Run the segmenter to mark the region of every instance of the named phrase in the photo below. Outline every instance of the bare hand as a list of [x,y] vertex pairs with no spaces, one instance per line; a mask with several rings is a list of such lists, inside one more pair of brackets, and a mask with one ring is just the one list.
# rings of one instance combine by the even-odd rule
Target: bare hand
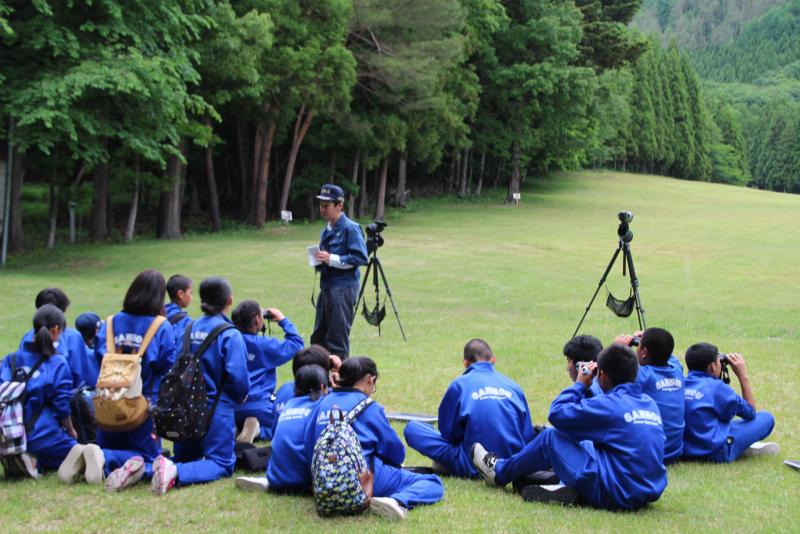
[[596,373],[597,363],[595,362],[580,362],[580,366],[578,369],[578,373],[576,381],[581,383],[587,387],[587,388],[591,386],[593,380]]
[[620,334],[614,339],[614,343],[619,344],[630,347],[634,336],[627,334]]
[[747,379],[747,370],[746,366],[745,361],[742,355],[738,353],[729,353],[728,356],[729,365],[730,365],[734,373],[740,380],[743,378]]
[[275,308],[268,308],[266,311],[270,312],[272,316],[272,320],[279,322],[285,318],[285,316],[279,309]]
[[330,260],[330,253],[325,251],[318,251],[314,256],[315,260],[328,264]]
[[333,354],[329,357],[330,359],[330,363],[332,372],[333,371],[338,371],[342,364],[342,360],[341,359],[338,355],[333,355]]

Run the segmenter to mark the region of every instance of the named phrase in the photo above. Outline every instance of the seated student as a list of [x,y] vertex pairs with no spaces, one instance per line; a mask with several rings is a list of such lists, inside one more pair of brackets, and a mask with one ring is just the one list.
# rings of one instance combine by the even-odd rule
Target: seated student
[[22,348],[14,354],[7,355],[0,367],[0,383],[12,381],[25,381],[28,375],[24,396],[23,421],[26,426],[27,450],[26,464],[47,469],[57,469],[76,444],[76,432],[71,422],[69,401],[72,387],[72,379],[65,357],[56,353],[55,345],[67,324],[65,318],[59,307],[46,303],[33,314],[33,330],[35,334],[32,340],[24,342]]
[[175,340],[176,350],[182,350],[182,341],[184,331],[187,325],[191,324],[192,318],[184,310],[189,307],[193,296],[193,283],[191,279],[179,274],[170,277],[167,283],[167,291],[170,301],[165,307],[165,315],[172,326],[175,333]]
[[[202,355],[200,359],[207,390],[209,409],[218,395],[219,401],[213,414],[206,435],[199,439],[181,441],[174,443],[174,455],[172,460],[160,455],[153,461],[151,487],[153,492],[161,496],[174,486],[209,482],[232,475],[235,465],[234,440],[235,436],[234,407],[246,399],[250,386],[249,375],[247,369],[247,350],[241,333],[235,327],[222,332]],[[231,323],[226,314],[233,302],[232,289],[226,279],[212,276],[202,281],[199,288],[203,316],[191,325],[192,350],[197,350],[202,342],[214,328],[223,323]]]
[[[161,453],[161,443],[154,433],[152,417],[148,415],[147,419],[136,428],[126,431],[97,430],[97,445],[86,445],[84,455],[93,455],[92,463],[83,462],[77,453],[67,458],[70,462],[59,471],[59,478],[66,483],[73,483],[79,480],[84,470],[87,482],[97,484],[103,482],[103,476],[122,466],[131,458],[137,458],[136,462],[141,467],[142,462],[150,462]],[[149,328],[159,315],[163,315],[163,305],[166,289],[164,278],[158,271],[146,270],[135,277],[125,294],[122,310],[112,317],[115,350],[121,353],[137,353]],[[158,328],[141,359],[142,394],[152,405],[156,402],[161,379],[175,362],[174,335],[170,324],[165,320]],[[103,320],[96,339],[95,354],[99,362],[105,356],[107,349],[107,322]],[[100,472],[89,468],[99,464],[102,468]]]
[[[674,337],[665,329],[652,327],[642,332],[635,332],[640,341],[636,351],[640,366],[637,381],[642,388],[642,392],[652,397],[657,403],[662,419],[666,440],[664,454],[664,463],[671,463],[679,460],[683,452],[684,416],[684,384],[683,367],[677,358],[672,355],[674,348]],[[635,336],[621,335],[614,342],[630,346]]]
[[727,359],[740,384],[742,393],[741,397],[727,384],[720,380],[722,365],[717,347],[708,343],[698,343],[689,347],[684,356],[689,371],[685,385],[685,404],[684,457],[723,463],[732,462],[743,455],[778,455],[781,448],[775,443],[758,443],[770,434],[774,426],[774,417],[768,412],[762,411],[756,412],[756,404],[743,356],[733,353],[727,355]]
[[328,390],[328,371],[318,365],[313,364],[301,367],[295,375],[295,396],[286,403],[285,408],[278,417],[274,436],[271,443],[272,452],[266,472],[266,477],[237,477],[235,485],[241,489],[263,491],[267,490],[291,493],[304,493],[308,494],[312,492],[310,471],[305,456],[305,434],[310,415],[321,398]]
[[83,339],[84,343],[84,351],[86,366],[86,370],[84,378],[85,386],[93,388],[96,384],[100,368],[100,364],[95,355],[96,338],[101,324],[101,319],[97,314],[90,312],[86,312],[79,315],[75,321],[75,327]]
[[[572,338],[565,344],[562,351],[567,361],[567,372],[573,382],[577,381],[578,372],[578,368],[577,364],[581,362],[597,362],[597,356],[603,348],[599,339],[593,336],[587,335],[580,335]],[[602,394],[602,390],[597,382],[596,377],[590,387],[587,397],[594,396]]]
[[[291,360],[294,354],[303,347],[304,341],[290,320],[277,308],[263,310],[255,300],[244,300],[232,311],[232,320],[243,336],[247,350],[247,366],[250,377],[250,389],[246,403],[235,407],[235,419],[237,427],[242,429],[235,441],[251,443],[257,438],[263,440],[271,440],[274,414],[274,405],[272,398],[277,379],[276,369],[281,365]],[[272,336],[258,335],[263,332],[264,322],[263,313],[268,311],[284,332],[284,341]]]
[[[74,389],[83,385],[94,385],[98,375],[92,372],[97,363],[87,359],[82,337],[78,331],[72,328],[66,327],[61,334],[60,338],[55,344],[56,352],[64,356],[70,369]],[[45,288],[38,293],[35,299],[36,310],[47,304],[53,304],[65,314],[70,304],[70,300],[60,288]],[[18,348],[22,349],[25,342],[33,341],[35,334],[34,330],[29,330],[23,337]]]
[[[575,384],[564,390],[551,404],[549,420],[554,427],[545,429],[521,451],[509,458],[501,459],[478,444],[473,448],[473,463],[489,484],[501,486],[525,474],[551,467],[564,485],[545,486],[531,485],[522,490],[523,499],[530,501],[573,503],[579,498],[597,508],[634,510],[658,499],[667,485],[666,469],[663,464],[664,433],[657,405],[635,382],[639,366],[636,355],[627,347],[614,343],[599,354],[597,363],[588,363],[589,374],[580,373]],[[590,398],[586,396],[595,371],[604,394]]]
[[533,437],[534,432],[526,398],[519,385],[495,370],[496,358],[488,344],[480,339],[472,339],[463,348],[463,364],[466,370],[450,384],[440,404],[438,412],[438,432],[431,425],[412,421],[406,425],[404,435],[408,446],[433,460],[435,467],[444,469],[449,474],[462,477],[479,477],[471,462],[470,451],[473,444],[479,441],[505,457],[520,451]]
[[[444,491],[442,481],[435,475],[420,475],[400,468],[405,458],[405,447],[390,424],[381,405],[373,401],[355,420],[352,424],[361,444],[364,456],[374,475],[373,496],[370,505],[371,512],[393,519],[405,519],[408,509],[418,504],[432,504],[442,499]],[[339,385],[319,402],[307,426],[305,440],[307,466],[311,466],[314,444],[328,423],[331,409],[335,407],[346,413],[361,401],[375,392],[378,372],[374,361],[366,357],[350,357],[342,363],[339,374]]]

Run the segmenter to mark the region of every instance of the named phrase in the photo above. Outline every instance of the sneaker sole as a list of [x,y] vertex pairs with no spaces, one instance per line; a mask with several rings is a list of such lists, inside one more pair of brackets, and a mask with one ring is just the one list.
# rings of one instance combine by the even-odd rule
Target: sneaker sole
[[256,420],[255,424],[248,425],[244,425],[241,433],[237,437],[235,441],[242,443],[248,443],[252,444],[256,438],[260,436],[260,425]]
[[253,492],[267,492],[269,487],[268,484],[263,485],[248,479],[245,477],[238,477],[235,481],[235,487],[241,490]]
[[104,468],[104,456],[101,449],[96,446],[87,446],[84,450],[84,455],[86,466],[85,476],[87,483],[98,485],[103,483],[104,479],[103,466]]
[[530,485],[523,488],[521,493],[522,499],[527,502],[554,503],[565,505],[572,505],[577,503],[579,497],[575,488],[564,486],[556,490],[548,490],[544,487],[539,485]]
[[118,471],[114,471],[106,481],[106,490],[111,492],[123,490],[135,484],[140,481],[144,474],[145,466],[143,458],[133,458],[129,460],[120,468],[122,475],[117,477],[112,475]]
[[370,503],[370,512],[385,518],[398,521],[406,519],[406,514],[402,510],[398,510],[397,507],[385,501],[373,499]]
[[57,474],[60,481],[66,484],[73,484],[77,482],[85,470],[85,461],[83,455],[85,447],[78,445],[74,445],[59,467]]
[[[476,443],[471,447],[470,455],[472,464],[488,486],[493,487],[498,487],[495,479],[496,473],[494,472],[487,472],[486,469],[487,469],[482,460],[476,459],[477,449],[478,444]],[[488,454],[486,450],[482,448],[484,455]]]
[[745,451],[744,456],[748,457],[765,456],[776,456],[780,454],[781,450],[777,443],[764,443],[757,446],[751,446]]
[[170,484],[167,480],[167,467],[168,463],[167,459],[162,456],[154,460],[153,469],[153,476],[151,486],[151,490],[157,495],[162,496],[166,494],[170,487]]

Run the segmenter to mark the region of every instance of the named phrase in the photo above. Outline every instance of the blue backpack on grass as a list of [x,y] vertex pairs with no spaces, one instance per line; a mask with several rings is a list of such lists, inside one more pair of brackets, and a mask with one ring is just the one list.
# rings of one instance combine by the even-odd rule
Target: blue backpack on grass
[[[311,470],[313,491],[317,513],[322,517],[337,514],[347,515],[360,513],[368,508],[372,492],[372,476],[364,456],[361,445],[351,424],[374,400],[370,398],[365,398],[344,416],[342,410],[335,407],[331,410],[329,423],[319,436],[314,447]],[[339,412],[339,417],[337,422],[334,414],[335,410]]]

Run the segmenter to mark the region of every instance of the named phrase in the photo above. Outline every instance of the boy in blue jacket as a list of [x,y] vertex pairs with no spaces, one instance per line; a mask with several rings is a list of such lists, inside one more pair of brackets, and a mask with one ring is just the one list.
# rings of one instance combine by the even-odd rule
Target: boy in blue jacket
[[428,424],[410,421],[405,428],[404,435],[408,446],[433,460],[436,466],[455,476],[464,477],[479,477],[471,462],[470,451],[473,443],[480,442],[504,457],[510,456],[522,449],[535,436],[526,399],[520,386],[495,370],[496,359],[487,343],[480,339],[473,339],[464,346],[463,357],[464,373],[450,384],[440,404],[438,414],[438,431]]
[[[562,351],[567,361],[567,372],[573,383],[577,380],[579,369],[581,362],[596,362],[598,355],[603,348],[600,340],[594,336],[588,335],[580,335],[572,338],[565,344]],[[591,385],[587,396],[594,396],[602,394],[602,390],[595,379]]]
[[[551,404],[549,420],[553,427],[544,430],[520,452],[509,458],[501,459],[477,443],[473,449],[473,463],[489,484],[501,486],[525,474],[552,467],[564,485],[545,486],[529,485],[523,491],[523,499],[530,501],[573,503],[579,498],[597,508],[634,510],[658,499],[667,485],[666,469],[663,464],[664,431],[657,405],[648,395],[643,394],[636,380],[639,366],[636,355],[627,347],[613,343],[601,352],[597,362],[584,365],[575,384],[564,390]],[[586,398],[595,371],[604,395]]]
[[193,297],[193,283],[191,279],[179,274],[170,277],[167,282],[167,291],[170,301],[165,307],[165,315],[172,326],[175,333],[175,345],[178,351],[182,351],[182,344],[184,329],[192,322],[192,318],[184,310],[189,307]]
[[767,411],[756,412],[756,404],[743,356],[733,353],[725,355],[741,386],[742,396],[737,395],[731,387],[720,379],[722,367],[717,347],[708,343],[697,343],[688,348],[684,357],[689,371],[685,387],[685,407],[684,456],[721,463],[729,463],[744,455],[779,455],[780,449],[776,443],[758,443],[770,434],[774,426],[774,417]]
[[656,401],[662,418],[666,440],[664,454],[664,463],[671,463],[679,460],[683,452],[684,416],[684,385],[683,366],[673,354],[674,344],[673,336],[665,329],[652,327],[642,332],[636,332],[634,336],[620,335],[614,341],[630,347],[638,338],[638,346],[636,351],[640,366],[637,381],[644,392]]

